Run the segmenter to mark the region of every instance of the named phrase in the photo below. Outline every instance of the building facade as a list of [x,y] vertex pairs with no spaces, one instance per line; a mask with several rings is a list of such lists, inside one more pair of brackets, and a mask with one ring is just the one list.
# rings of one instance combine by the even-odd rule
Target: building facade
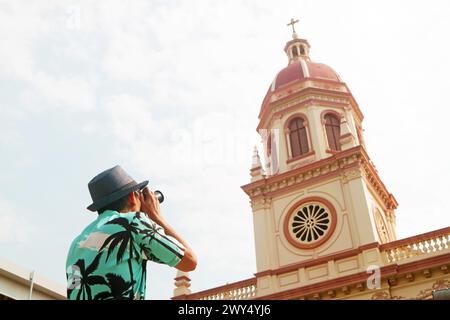
[[35,300],[66,300],[66,288],[51,281],[35,273],[31,270],[26,269],[2,258],[0,258],[0,300],[26,300],[30,299]]
[[432,299],[432,291],[450,288],[450,227],[401,240],[397,240],[395,211],[398,202],[384,184],[366,150],[362,124],[364,116],[350,90],[337,73],[327,65],[311,61],[309,41],[299,38],[293,28],[292,40],[288,41],[284,49],[289,64],[277,74],[263,100],[257,130],[263,142],[263,164],[255,147],[250,182],[241,188],[249,196],[253,215],[257,273],[252,278],[201,292],[191,293],[189,275],[181,273],[177,274],[173,299]]

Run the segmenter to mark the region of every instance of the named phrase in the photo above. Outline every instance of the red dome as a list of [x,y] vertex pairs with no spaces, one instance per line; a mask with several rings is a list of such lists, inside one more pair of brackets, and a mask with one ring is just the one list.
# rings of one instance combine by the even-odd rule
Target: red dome
[[300,61],[294,62],[289,65],[278,73],[271,87],[272,92],[283,86],[291,83],[295,81],[300,81],[306,78],[323,79],[332,81],[341,82],[339,75],[331,68],[324,64],[311,62],[311,61],[302,60]]
[[343,83],[338,74],[330,67],[324,64],[312,62],[305,59],[300,59],[300,60],[293,62],[279,72],[272,83],[264,99],[261,107],[260,116],[265,106],[268,102],[273,93],[284,86],[307,79],[311,79],[331,81],[339,83]]

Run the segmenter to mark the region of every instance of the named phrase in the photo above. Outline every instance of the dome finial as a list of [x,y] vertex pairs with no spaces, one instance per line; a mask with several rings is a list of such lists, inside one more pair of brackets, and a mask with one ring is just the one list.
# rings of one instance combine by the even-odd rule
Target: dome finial
[[286,25],[292,27],[293,34],[292,35],[292,40],[288,41],[284,49],[287,55],[289,60],[289,64],[298,62],[301,59],[309,61],[309,53],[310,45],[306,39],[300,39],[297,34],[295,28],[295,24],[300,21],[297,19],[291,18],[291,22]]
[[298,23],[299,22],[298,18],[297,20],[293,20],[295,19],[293,18],[292,17],[290,23],[287,24],[287,26],[292,26],[293,33],[292,35],[293,39],[297,39],[298,37],[298,36],[295,30],[295,23]]

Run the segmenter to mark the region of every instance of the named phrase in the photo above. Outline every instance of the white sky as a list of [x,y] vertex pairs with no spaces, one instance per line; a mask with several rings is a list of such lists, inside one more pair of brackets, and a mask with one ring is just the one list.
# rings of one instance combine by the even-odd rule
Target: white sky
[[[167,199],[162,208],[169,221],[192,245],[199,257],[198,269],[191,274],[193,291],[197,291],[251,277],[255,271],[252,217],[248,199],[239,186],[248,183],[253,145],[258,142],[255,131],[261,102],[275,74],[288,64],[283,49],[292,34],[286,24],[292,17],[299,18],[298,34],[311,42],[311,60],[328,64],[335,69],[349,86],[365,116],[364,127],[368,151],[386,185],[400,203],[397,212],[398,236],[402,238],[448,226],[450,169],[449,126],[450,106],[448,102],[450,63],[449,59],[450,1],[193,1],[89,1],[11,1],[0,2],[0,255],[63,284],[67,249],[71,241],[95,216],[84,208],[91,202],[86,184],[95,174],[119,163],[137,180],[150,179],[151,186],[164,192]],[[149,268],[148,299],[167,299],[172,296],[174,269],[152,264]]]

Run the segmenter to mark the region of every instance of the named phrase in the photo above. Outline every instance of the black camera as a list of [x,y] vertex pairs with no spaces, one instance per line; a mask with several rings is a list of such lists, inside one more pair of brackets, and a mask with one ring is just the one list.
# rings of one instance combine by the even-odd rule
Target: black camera
[[153,192],[155,193],[154,194],[159,203],[162,203],[164,200],[164,196],[162,192],[158,190],[157,190]]

